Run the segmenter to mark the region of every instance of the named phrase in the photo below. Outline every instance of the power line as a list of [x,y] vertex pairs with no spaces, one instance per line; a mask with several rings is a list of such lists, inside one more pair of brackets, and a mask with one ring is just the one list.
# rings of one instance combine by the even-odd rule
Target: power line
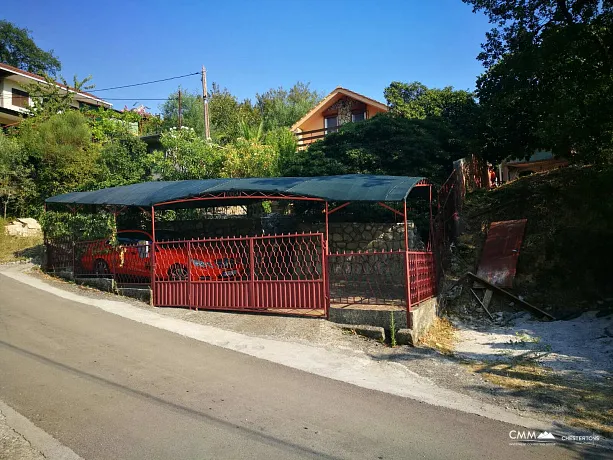
[[139,100],[146,100],[155,101],[159,100],[176,99],[176,97],[174,98],[169,97],[165,98],[144,98],[135,97],[131,98],[105,98],[104,100],[126,101]]
[[132,87],[145,85],[172,80],[196,75],[200,75],[200,72],[193,73],[162,79],[151,81],[133,84],[106,88],[89,90],[90,93],[118,89]]

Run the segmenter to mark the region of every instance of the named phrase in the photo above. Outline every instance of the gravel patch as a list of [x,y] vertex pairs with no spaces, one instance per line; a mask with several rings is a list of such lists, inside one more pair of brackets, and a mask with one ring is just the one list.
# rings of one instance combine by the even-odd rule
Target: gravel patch
[[9,426],[3,413],[0,410],[0,460],[42,460],[45,458],[42,453],[32,447],[30,443],[20,434],[18,433]]
[[613,315],[598,317],[596,311],[589,311],[574,319],[565,321],[540,321],[535,319],[528,313],[516,316],[509,325],[503,326],[480,324],[470,324],[459,320],[453,321],[458,330],[457,334],[458,340],[455,347],[456,355],[471,360],[489,362],[495,361],[510,362],[520,359],[531,360],[564,375],[570,377],[581,374],[589,378],[605,379],[613,377]]

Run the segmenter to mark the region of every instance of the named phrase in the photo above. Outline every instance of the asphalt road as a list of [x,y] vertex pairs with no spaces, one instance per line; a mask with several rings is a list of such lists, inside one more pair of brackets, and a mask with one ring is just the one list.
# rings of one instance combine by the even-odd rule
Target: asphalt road
[[316,457],[358,459],[468,459],[579,458],[585,454],[564,446],[509,446],[509,431],[517,427],[473,415],[437,407],[328,379],[206,344],[116,316],[86,305],[62,299],[0,275],[0,399],[85,459],[235,459],[246,458],[287,459]]

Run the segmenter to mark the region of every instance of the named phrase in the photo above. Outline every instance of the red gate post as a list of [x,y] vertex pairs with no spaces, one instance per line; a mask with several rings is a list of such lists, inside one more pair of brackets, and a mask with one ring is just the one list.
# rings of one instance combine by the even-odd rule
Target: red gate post
[[405,236],[405,270],[406,294],[407,316],[407,327],[410,328],[412,327],[411,314],[412,309],[411,300],[410,272],[409,259],[409,248],[408,227],[407,212],[407,208],[406,197],[403,203],[404,222]]
[[255,264],[254,243],[255,237],[248,237],[249,243],[249,264],[250,268],[249,283],[249,308],[256,308],[255,301]]
[[[192,291],[191,276],[191,268],[192,264],[191,249],[191,241],[187,241],[187,256],[188,254],[187,261],[188,259],[187,268],[187,301],[190,311],[192,308],[192,296],[191,289]],[[195,305],[196,311],[198,311],[198,307]]]
[[322,233],[320,240],[321,244],[322,258],[322,275],[324,303],[324,311],[326,319],[329,319],[329,315],[330,297],[329,293],[328,270],[328,253],[327,244],[324,238],[324,236]]
[[429,250],[432,251],[433,249],[433,241],[434,243],[433,234],[434,229],[433,225],[433,221],[432,200],[432,185],[430,185],[429,188],[429,224],[430,228],[429,235],[429,243],[428,241]]
[[328,241],[329,235],[329,217],[328,213],[329,209],[328,201],[325,201],[325,236],[326,237],[322,236],[323,241],[322,244],[323,253],[322,266],[322,270],[325,277],[324,280],[324,301],[325,313],[326,319],[329,319],[330,301],[329,268],[329,245]]
[[151,236],[152,236],[151,249],[151,278],[150,282],[151,288],[151,305],[156,307],[155,296],[155,245],[156,241],[155,230],[155,215],[154,206],[151,206],[151,227],[152,231]]
[[118,256],[120,260],[120,267],[122,266],[121,261],[122,254],[121,252],[122,250],[119,246],[117,238],[117,209],[116,207],[112,209],[113,221],[113,234],[110,240],[113,242],[112,246],[111,265],[110,269],[111,271],[111,278],[116,284],[117,280],[116,272],[117,274],[116,260],[116,256]]

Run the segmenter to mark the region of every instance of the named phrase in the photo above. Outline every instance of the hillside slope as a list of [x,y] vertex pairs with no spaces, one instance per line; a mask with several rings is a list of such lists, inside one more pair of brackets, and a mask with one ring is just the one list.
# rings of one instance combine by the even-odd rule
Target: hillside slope
[[563,316],[569,313],[596,308],[607,311],[613,310],[613,167],[571,167],[525,177],[491,191],[481,190],[468,195],[462,213],[464,226],[455,251],[456,258],[452,268],[456,275],[476,268],[490,222],[524,218],[528,219],[525,237],[519,258],[515,290],[532,302],[547,308]]

